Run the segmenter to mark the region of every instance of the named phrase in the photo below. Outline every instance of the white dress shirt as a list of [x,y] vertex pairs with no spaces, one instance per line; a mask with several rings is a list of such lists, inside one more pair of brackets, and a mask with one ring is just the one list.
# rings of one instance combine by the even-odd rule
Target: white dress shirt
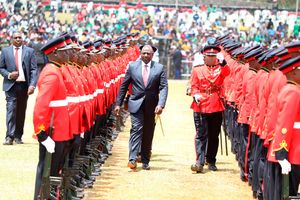
[[[17,79],[15,80],[18,82],[24,82],[26,81],[24,71],[22,65],[22,46],[20,46],[18,50],[18,69],[19,75]],[[13,49],[14,57],[16,52],[16,47],[14,46],[13,45]]]

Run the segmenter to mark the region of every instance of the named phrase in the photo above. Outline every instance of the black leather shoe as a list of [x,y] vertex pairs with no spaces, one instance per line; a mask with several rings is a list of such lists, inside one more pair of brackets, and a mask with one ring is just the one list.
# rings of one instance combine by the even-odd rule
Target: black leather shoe
[[203,171],[203,165],[194,164],[192,165],[191,166],[191,170],[197,173],[202,173]]
[[247,178],[244,176],[240,176],[240,178],[243,182],[247,182]]
[[149,164],[143,163],[142,165],[142,169],[146,170],[150,170],[150,168]]
[[2,144],[5,145],[13,145],[13,139],[12,139],[9,137],[8,137],[4,140],[6,141]]
[[23,144],[25,143],[21,140],[23,139],[15,138],[15,143],[18,144]]
[[213,164],[209,163],[208,165],[208,169],[212,171],[217,171],[217,168],[215,164]]

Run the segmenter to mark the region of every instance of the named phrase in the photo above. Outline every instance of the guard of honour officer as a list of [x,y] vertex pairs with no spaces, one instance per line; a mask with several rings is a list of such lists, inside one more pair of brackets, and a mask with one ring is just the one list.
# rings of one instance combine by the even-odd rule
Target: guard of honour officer
[[[243,47],[228,35],[218,37],[214,46],[204,47],[203,51],[205,64],[193,69],[190,82],[191,86],[191,94],[194,100],[191,107],[194,111],[196,131],[195,143],[196,155],[196,163],[192,165],[191,170],[197,172],[202,172],[206,158],[210,170],[217,170],[215,157],[218,146],[218,135],[220,131],[222,112],[225,108],[223,126],[231,141],[231,150],[236,156],[240,170],[240,178],[251,186],[254,198],[272,200],[296,196],[299,188],[300,178],[300,121],[300,87],[300,42],[298,41],[273,49],[267,49],[259,45],[251,47]],[[209,118],[214,116],[214,120],[210,122]],[[225,106],[221,104],[223,97]],[[208,62],[214,59],[213,63]]]
[[34,199],[46,199],[50,197],[56,199],[79,199],[83,197],[83,188],[92,186],[96,176],[100,174],[100,166],[111,152],[111,141],[117,136],[114,126],[116,120],[111,112],[117,95],[118,90],[125,75],[126,68],[129,63],[138,59],[139,51],[137,44],[138,33],[121,36],[115,40],[108,39],[106,40],[100,39],[93,42],[89,41],[79,43],[75,37],[63,32],[59,37],[51,40],[40,49],[48,56],[49,61],[41,72],[37,85],[38,91],[34,109],[34,115],[33,119],[35,132],[34,136],[39,142],[39,160],[37,168]]

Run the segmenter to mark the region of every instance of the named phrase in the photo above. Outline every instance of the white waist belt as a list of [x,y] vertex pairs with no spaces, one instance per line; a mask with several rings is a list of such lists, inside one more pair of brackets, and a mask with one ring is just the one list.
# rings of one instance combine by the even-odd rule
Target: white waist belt
[[89,100],[88,96],[84,95],[85,96],[80,96],[79,98],[81,103],[82,102]]
[[293,128],[298,129],[300,129],[300,122],[294,122],[294,124]]
[[65,99],[63,100],[56,100],[50,101],[49,106],[50,107],[60,107],[67,106],[68,105],[68,101]]
[[79,97],[71,97],[69,96],[66,98],[67,102],[74,103],[79,103],[80,101]]
[[100,94],[104,93],[104,89],[96,89],[96,91],[99,95]]

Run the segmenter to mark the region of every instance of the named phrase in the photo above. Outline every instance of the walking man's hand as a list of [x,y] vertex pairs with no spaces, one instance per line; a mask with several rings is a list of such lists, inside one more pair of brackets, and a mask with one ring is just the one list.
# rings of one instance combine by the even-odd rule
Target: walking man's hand
[[115,115],[118,116],[119,116],[120,110],[120,106],[116,106],[114,110]]
[[155,114],[161,115],[160,114],[162,113],[163,109],[159,104],[158,106],[156,106],[155,110]]

